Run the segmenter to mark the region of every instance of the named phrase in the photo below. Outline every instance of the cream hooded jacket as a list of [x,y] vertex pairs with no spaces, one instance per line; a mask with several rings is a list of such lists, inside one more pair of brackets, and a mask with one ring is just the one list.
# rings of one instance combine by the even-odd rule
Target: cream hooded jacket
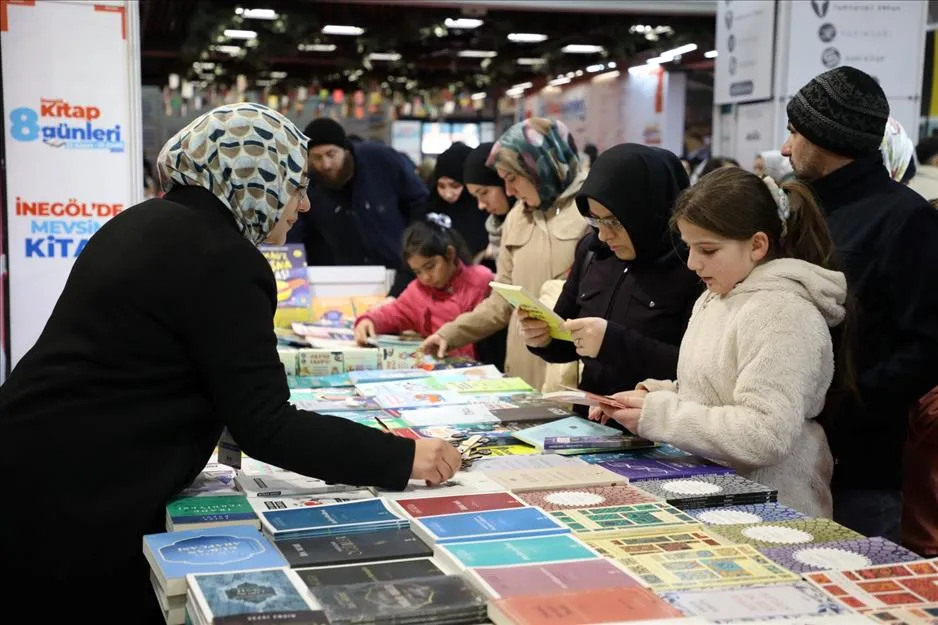
[[779,259],[761,265],[724,297],[705,292],[698,300],[680,348],[676,382],[648,380],[639,386],[648,390],[638,427],[638,434],[655,441],[666,442],[734,468],[741,475],[778,490],[780,502],[812,516],[830,517],[832,510],[830,483],[833,470],[832,456],[822,427],[814,420],[822,410],[835,367],[830,329],[844,320],[847,286],[844,275],[797,259]]

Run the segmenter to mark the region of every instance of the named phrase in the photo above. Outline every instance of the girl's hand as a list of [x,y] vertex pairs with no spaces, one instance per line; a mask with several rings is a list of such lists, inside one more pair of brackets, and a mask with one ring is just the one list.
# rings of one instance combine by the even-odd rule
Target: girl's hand
[[374,322],[367,318],[360,321],[356,326],[354,332],[356,343],[361,346],[368,346],[369,344],[368,339],[376,337]]
[[[604,424],[610,417],[634,434],[638,434],[638,426],[644,404],[645,395],[647,395],[647,391],[638,390],[623,392],[612,395],[612,397],[627,407],[625,408],[614,408],[610,406],[602,406],[600,409],[604,416],[599,419]],[[594,417],[592,408],[590,414],[590,418]]]

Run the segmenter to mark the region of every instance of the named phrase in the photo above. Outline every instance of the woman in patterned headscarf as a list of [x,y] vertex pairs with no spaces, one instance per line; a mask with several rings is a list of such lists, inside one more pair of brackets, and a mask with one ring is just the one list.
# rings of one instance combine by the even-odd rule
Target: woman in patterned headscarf
[[[277,298],[271,266],[255,246],[264,241],[281,243],[297,212],[306,210],[306,138],[284,116],[260,105],[238,104],[215,109],[192,122],[165,145],[157,165],[164,198],[150,200],[121,212],[91,237],[74,266],[44,331],[0,390],[0,426],[5,446],[0,462],[3,473],[29,475],[30,492],[43,501],[56,501],[55,514],[9,511],[0,538],[0,553],[18,568],[16,578],[25,587],[55,587],[64,610],[104,588],[121,602],[120,611],[133,623],[164,622],[151,589],[141,546],[143,535],[164,531],[166,504],[201,472],[225,427],[251,457],[330,482],[403,489],[411,476],[437,483],[449,478],[460,464],[459,453],[442,441],[409,441],[334,417],[301,411],[289,403],[289,389],[272,324]],[[63,559],[57,541],[23,541],[23,536],[59,534],[63,526],[83,539],[69,543],[69,557]]]
[[[521,286],[537,297],[546,281],[565,278],[573,262],[575,247],[589,229],[578,210],[574,199],[585,178],[571,144],[569,131],[562,122],[541,118],[532,118],[511,126],[494,145],[486,163],[504,180],[507,193],[516,197],[521,203],[506,216],[502,230],[501,249],[498,256],[496,282]],[[481,340],[504,328],[508,328],[505,367],[506,374],[523,378],[536,389],[540,389],[545,379],[546,364],[528,351],[519,333],[518,322],[510,304],[494,292],[473,310],[446,324],[424,341],[424,349],[437,354]]]

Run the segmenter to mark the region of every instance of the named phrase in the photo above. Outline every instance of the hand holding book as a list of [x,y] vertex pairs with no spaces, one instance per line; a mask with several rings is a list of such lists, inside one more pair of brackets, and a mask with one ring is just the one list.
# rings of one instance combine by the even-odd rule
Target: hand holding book
[[637,434],[639,422],[644,404],[644,399],[648,392],[644,390],[635,390],[617,393],[610,397],[622,406],[616,407],[607,403],[592,407],[589,413],[589,419],[605,424],[611,418],[630,431]]

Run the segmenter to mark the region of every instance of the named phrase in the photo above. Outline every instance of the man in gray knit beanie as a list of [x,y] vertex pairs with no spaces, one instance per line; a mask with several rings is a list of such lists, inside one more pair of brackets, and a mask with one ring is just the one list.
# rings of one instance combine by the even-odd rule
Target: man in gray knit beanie
[[[910,408],[938,382],[938,286],[938,215],[918,193],[891,179],[879,151],[889,113],[888,99],[875,79],[858,69],[845,66],[820,74],[803,87],[787,106],[790,133],[781,153],[790,158],[797,177],[809,182],[822,206],[849,290],[857,305],[854,352],[856,396],[847,393],[824,424],[835,461],[832,483],[834,520],[863,534],[899,541],[903,458]],[[849,336],[835,336],[840,344]]]
[[802,88],[787,105],[790,136],[782,151],[783,155],[790,157],[794,171],[800,178],[810,181],[820,178],[852,159],[879,152],[889,114],[889,104],[881,87],[871,76],[853,67],[844,66],[820,74]]

